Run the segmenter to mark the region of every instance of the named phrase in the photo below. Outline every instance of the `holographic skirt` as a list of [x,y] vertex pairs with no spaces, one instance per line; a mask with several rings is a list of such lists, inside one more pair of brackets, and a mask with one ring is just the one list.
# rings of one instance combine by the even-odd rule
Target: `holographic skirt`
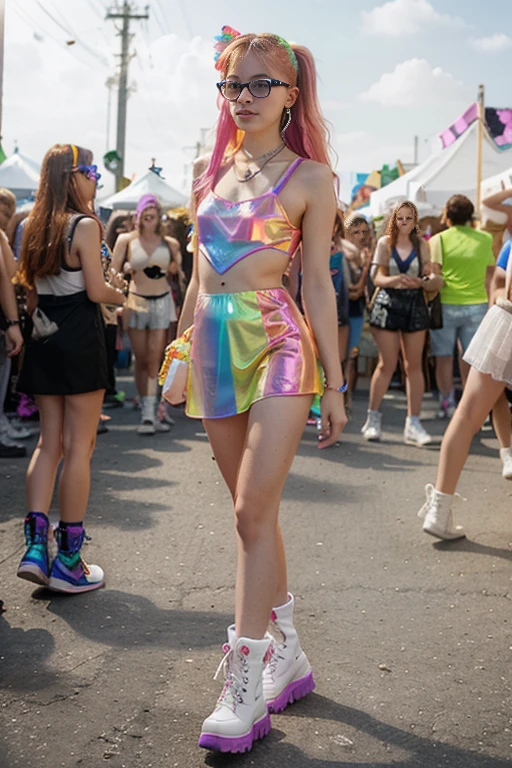
[[225,294],[199,294],[195,311],[187,392],[187,415],[193,418],[224,418],[247,411],[253,403],[267,397],[315,394],[321,392],[321,377],[313,339],[304,319],[287,291],[283,287],[265,290]]

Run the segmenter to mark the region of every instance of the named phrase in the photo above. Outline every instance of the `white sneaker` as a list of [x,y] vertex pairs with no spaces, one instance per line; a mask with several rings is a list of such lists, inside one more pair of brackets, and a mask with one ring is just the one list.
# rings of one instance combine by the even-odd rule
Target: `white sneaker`
[[0,416],[0,435],[4,436],[11,440],[23,440],[32,437],[33,433],[32,431],[27,429],[20,424],[19,425],[11,422],[3,412]]
[[464,537],[465,534],[461,526],[454,526],[451,505],[454,496],[437,491],[432,484],[427,484],[425,488],[426,496],[426,502],[418,513],[419,518],[424,518],[423,528],[424,532],[445,540],[453,540]]
[[419,447],[425,446],[431,443],[432,439],[421,424],[419,417],[407,417],[404,432],[404,442],[409,445],[415,445]]
[[245,752],[251,749],[254,741],[267,735],[271,729],[270,717],[263,694],[262,683],[262,674],[271,639],[256,640],[247,638],[236,638],[234,625],[228,629],[229,642],[223,646],[224,656],[215,676],[223,669],[225,673],[225,684],[214,711],[203,723],[199,746],[210,750],[235,753]]
[[382,415],[379,411],[368,410],[368,414],[367,419],[361,431],[365,440],[370,441],[380,441],[382,433],[381,427]]
[[290,593],[288,602],[282,606],[273,609],[268,631],[272,639],[270,650],[270,659],[263,672],[263,693],[270,713],[278,713],[284,710],[288,705],[302,698],[314,690],[315,684],[310,664],[304,652],[301,648],[297,632],[293,623],[294,598]]
[[164,421],[156,420],[154,423],[154,427],[156,432],[165,433],[167,433],[171,431],[171,425]]
[[137,430],[138,434],[143,435],[154,435],[156,431],[155,424],[155,397],[143,397],[141,400],[141,407],[142,413],[141,418],[141,422]]
[[500,456],[503,463],[503,467],[502,474],[503,478],[507,480],[512,480],[512,448],[501,448],[500,451]]

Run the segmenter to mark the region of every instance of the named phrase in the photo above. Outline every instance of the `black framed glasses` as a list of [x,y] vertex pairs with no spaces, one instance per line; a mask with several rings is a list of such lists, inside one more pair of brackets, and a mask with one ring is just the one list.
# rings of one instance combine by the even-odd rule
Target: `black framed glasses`
[[272,88],[277,86],[292,87],[288,84],[279,80],[271,78],[259,78],[248,82],[242,83],[237,81],[225,80],[216,84],[223,97],[230,101],[236,101],[240,96],[246,87],[254,98],[265,98],[269,96]]

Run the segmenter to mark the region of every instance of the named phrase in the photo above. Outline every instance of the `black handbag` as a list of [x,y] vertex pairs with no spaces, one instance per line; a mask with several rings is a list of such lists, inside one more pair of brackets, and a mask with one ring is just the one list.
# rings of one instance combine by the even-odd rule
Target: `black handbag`
[[428,315],[429,313],[429,329],[434,330],[443,329],[443,318],[442,305],[439,292],[437,293],[432,300],[428,301],[428,293],[426,296]]
[[[429,330],[438,330],[443,328],[443,316],[441,299],[439,291],[430,299],[428,292],[424,291],[425,300],[429,317]],[[440,236],[441,251],[442,253],[442,241]]]

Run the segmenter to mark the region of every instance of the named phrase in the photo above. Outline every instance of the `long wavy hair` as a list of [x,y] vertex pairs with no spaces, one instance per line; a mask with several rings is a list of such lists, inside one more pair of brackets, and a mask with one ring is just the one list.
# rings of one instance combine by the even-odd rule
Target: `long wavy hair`
[[386,233],[390,238],[391,249],[395,248],[397,241],[399,232],[396,219],[399,212],[401,210],[405,207],[409,207],[412,211],[414,216],[415,225],[409,236],[412,243],[418,252],[420,247],[421,239],[421,235],[419,223],[419,215],[417,207],[410,201],[402,201],[395,208],[388,223]]
[[[317,88],[317,74],[313,56],[308,48],[291,43],[291,47],[297,60],[298,72],[293,65],[289,52],[278,37],[272,34],[250,34],[238,36],[229,44],[218,59],[217,66],[223,77],[227,76],[235,64],[249,52],[255,53],[269,71],[276,70],[283,74],[290,86],[299,88],[299,95],[292,109],[292,120],[284,136],[286,146],[299,156],[317,161],[331,167],[330,152],[330,134],[328,126],[320,110]],[[217,126],[215,143],[207,169],[194,183],[193,189],[197,205],[214,186],[218,173],[224,162],[240,149],[245,133],[238,130],[229,110],[229,104],[227,100],[222,99]]]
[[[70,214],[85,214],[97,220],[99,225],[98,238],[101,243],[102,226],[89,205],[80,195],[72,173],[75,164],[73,145],[63,145],[57,144],[48,151],[43,161],[39,184],[34,205],[25,227],[19,263],[18,278],[19,282],[29,289],[34,287],[36,279],[58,274],[65,259],[68,222]],[[90,165],[92,161],[92,151],[76,146],[77,154],[76,165]]]

